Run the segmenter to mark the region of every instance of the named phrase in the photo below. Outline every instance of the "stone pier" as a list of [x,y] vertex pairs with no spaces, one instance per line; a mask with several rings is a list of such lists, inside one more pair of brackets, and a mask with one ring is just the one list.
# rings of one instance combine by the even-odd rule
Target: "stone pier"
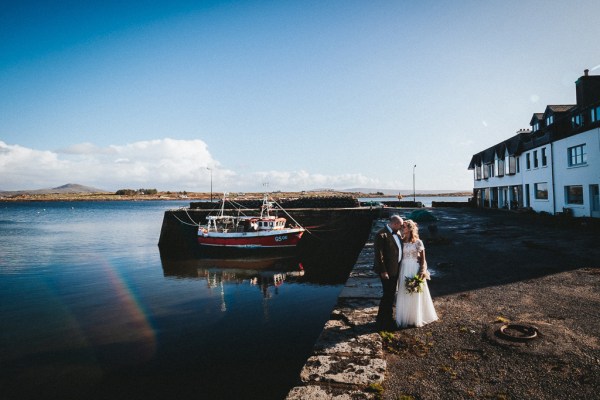
[[379,302],[382,292],[380,278],[372,271],[373,259],[373,242],[369,240],[362,250],[333,311],[314,347],[313,352],[300,372],[300,383],[288,393],[287,400],[332,399],[338,400],[347,399],[377,399],[377,389],[383,382],[386,371],[386,362],[383,354],[382,339],[374,326]]

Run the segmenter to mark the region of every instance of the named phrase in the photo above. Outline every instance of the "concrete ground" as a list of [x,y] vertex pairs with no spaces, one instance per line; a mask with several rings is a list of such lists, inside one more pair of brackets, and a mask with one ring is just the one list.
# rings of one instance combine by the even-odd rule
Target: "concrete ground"
[[[448,209],[431,209],[438,220],[430,233],[429,223],[420,224],[430,267],[434,273],[429,285],[440,320],[425,327],[396,331],[384,344],[387,368],[382,397],[386,399],[440,399],[457,398],[514,399],[600,399],[600,221],[581,220],[528,214],[518,214],[496,210]],[[525,342],[516,342],[498,334],[499,328],[507,322],[536,327],[538,331],[537,337]]]
[[[429,286],[440,320],[421,328],[412,328],[389,332],[377,332],[374,322],[380,290],[377,277],[372,274],[372,243],[367,243],[314,350],[302,371],[300,385],[290,392],[289,399],[478,399],[591,399],[600,397],[600,221],[574,219],[492,210],[439,208],[429,210],[438,221],[419,223],[432,276]],[[498,334],[500,326],[514,324],[536,330],[523,333],[516,328],[507,330],[511,337],[534,332],[536,337],[524,342]],[[382,220],[373,225],[374,232],[386,222]],[[413,210],[399,209],[402,216]]]

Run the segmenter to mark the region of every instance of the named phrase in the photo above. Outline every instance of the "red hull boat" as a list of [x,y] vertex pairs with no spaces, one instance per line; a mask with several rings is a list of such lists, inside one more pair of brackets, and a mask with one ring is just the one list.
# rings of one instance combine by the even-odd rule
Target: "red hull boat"
[[[199,226],[198,233],[198,245],[214,248],[249,249],[279,249],[294,248],[299,242],[305,230],[288,215],[295,224],[289,224],[286,218],[269,215],[275,208],[276,202],[270,201],[266,195],[263,200],[260,216],[232,215],[226,215],[224,207],[226,199],[223,200],[219,215],[207,216],[207,224]],[[278,208],[284,212],[283,208]]]

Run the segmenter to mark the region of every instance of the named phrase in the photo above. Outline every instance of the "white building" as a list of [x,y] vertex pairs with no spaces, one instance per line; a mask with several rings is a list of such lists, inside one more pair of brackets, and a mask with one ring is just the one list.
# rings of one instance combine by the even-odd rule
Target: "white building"
[[530,120],[531,129],[521,130],[514,136],[474,155],[469,166],[474,172],[474,196],[479,207],[515,209],[520,208],[530,208],[538,212],[557,213],[567,213],[579,217],[600,217],[600,76],[590,76],[587,71],[576,82],[577,105],[548,105],[543,113],[535,113]]

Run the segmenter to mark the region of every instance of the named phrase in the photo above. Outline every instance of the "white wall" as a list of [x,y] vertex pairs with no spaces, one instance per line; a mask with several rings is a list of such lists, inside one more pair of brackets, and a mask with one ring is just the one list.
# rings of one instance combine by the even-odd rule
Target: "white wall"
[[[504,201],[501,188],[519,185],[523,187],[523,198],[527,199],[526,184],[530,185],[529,190],[530,207],[537,212],[547,212],[552,214],[563,211],[563,208],[570,208],[576,217],[587,216],[593,216],[590,201],[590,185],[600,185],[600,128],[596,128],[568,138],[553,142],[525,152],[519,156],[520,172],[515,175],[496,176],[478,181],[474,179],[474,189],[498,188],[500,200]],[[579,166],[569,166],[568,149],[585,143],[587,164]],[[565,194],[565,186],[583,186],[583,204],[568,204]],[[547,183],[548,191],[548,199],[535,199],[535,183]],[[542,167],[541,148],[546,148],[547,163]],[[537,150],[538,162],[538,168],[534,167],[533,152]],[[531,164],[527,170],[526,154],[530,154]],[[489,204],[488,198],[485,203]]]
[[[537,212],[542,212],[554,213],[554,199],[552,187],[552,155],[550,149],[550,144],[547,144],[525,152],[520,157],[521,172],[523,180],[523,187],[524,195],[526,198],[525,189],[525,184],[529,184],[529,189],[530,207]],[[535,183],[546,183],[548,190],[548,199],[536,199],[535,195]],[[546,148],[547,161],[546,166],[542,166],[541,155],[542,148]],[[533,157],[534,151],[537,151],[538,163],[538,168],[534,167],[534,162]],[[526,160],[527,154],[530,154],[531,164],[528,170]]]
[[[600,128],[596,128],[582,133],[553,143],[555,160],[554,164],[555,172],[556,210],[560,212],[565,207],[572,209],[574,216],[591,216],[590,199],[590,185],[596,185],[600,184]],[[582,144],[585,144],[587,159],[587,164],[580,166],[569,167],[568,160],[568,148]],[[565,186],[571,186],[574,185],[583,185],[583,205],[566,204],[565,191]]]

